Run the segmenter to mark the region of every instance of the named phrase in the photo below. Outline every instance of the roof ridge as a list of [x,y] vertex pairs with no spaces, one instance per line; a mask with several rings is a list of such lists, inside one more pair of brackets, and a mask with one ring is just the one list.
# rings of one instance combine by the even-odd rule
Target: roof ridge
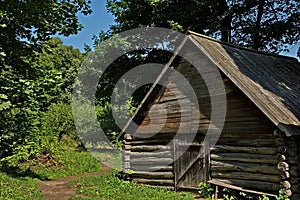
[[232,47],[237,48],[243,50],[249,51],[251,52],[260,54],[270,56],[276,57],[289,59],[293,60],[298,61],[296,58],[288,56],[276,54],[274,53],[270,53],[262,51],[252,49],[241,46],[227,42],[222,41],[215,38],[210,37],[206,35],[201,34],[193,31],[188,30],[187,33],[188,34],[194,35],[199,37],[213,41],[218,43],[221,44]]

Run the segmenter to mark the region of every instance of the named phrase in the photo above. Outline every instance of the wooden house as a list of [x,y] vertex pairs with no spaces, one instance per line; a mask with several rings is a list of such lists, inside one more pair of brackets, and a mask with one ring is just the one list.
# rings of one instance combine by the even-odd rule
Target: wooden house
[[[173,68],[180,72],[191,84],[196,94],[198,102],[190,98],[185,87],[172,81],[172,73],[167,73],[164,69],[157,79],[165,81],[166,87],[160,87],[157,81],[151,88],[134,115],[120,135],[123,140],[123,172],[133,181],[140,183],[169,187],[174,189],[197,188],[199,182],[209,182],[217,184],[223,184],[244,189],[263,192],[276,195],[281,188],[293,199],[300,199],[300,64],[296,59],[288,57],[268,54],[251,50],[219,41],[193,32],[188,32],[182,47],[187,44],[191,50],[183,53],[185,58],[174,55],[165,68]],[[203,73],[214,68],[218,70],[225,89],[223,94],[211,92],[207,87],[207,80],[203,80]],[[212,121],[212,97],[220,104],[225,104],[226,114],[224,123],[216,118]],[[199,62],[191,63],[187,61],[186,57],[195,57]],[[132,129],[128,128],[133,121],[139,125],[138,129]],[[214,130],[221,131],[221,135],[215,134]],[[190,133],[196,133],[191,140]],[[202,71],[199,76],[199,67]],[[225,98],[219,98],[222,94]]]

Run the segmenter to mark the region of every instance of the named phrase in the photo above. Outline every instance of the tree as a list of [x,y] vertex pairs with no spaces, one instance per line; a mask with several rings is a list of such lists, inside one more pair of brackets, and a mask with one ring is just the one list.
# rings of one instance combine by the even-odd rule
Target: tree
[[253,49],[266,51],[268,52],[277,53],[288,50],[288,46],[299,43],[300,39],[299,29],[300,25],[300,15],[299,11],[300,7],[300,2],[293,0],[286,0],[282,1],[278,0],[240,0],[240,1],[232,1],[226,14],[231,16],[232,20],[232,43],[245,46]]
[[89,7],[90,1],[82,0],[48,0],[38,1],[30,0],[26,1],[14,0],[9,1],[1,1],[0,6],[0,49],[5,58],[6,63],[12,65],[20,62],[20,57],[31,53],[33,47],[38,47],[41,41],[47,40],[53,35],[58,34],[66,36],[73,34],[77,34],[79,30],[81,30],[83,26],[78,21],[77,13],[81,13],[85,15],[91,13],[90,6]]
[[39,151],[40,145],[42,141],[41,125],[44,113],[48,110],[49,106],[56,103],[64,103],[69,104],[71,100],[71,91],[77,71],[85,56],[79,50],[69,46],[64,46],[59,38],[53,38],[47,41],[41,42],[39,51],[33,51],[31,56],[23,56],[20,63],[24,63],[21,73],[17,73],[20,71],[19,67],[6,65],[3,71],[0,75],[0,82],[1,86],[0,91],[0,105],[9,105],[3,106],[0,115],[0,160],[2,157],[6,161],[14,161],[25,160],[32,156],[36,155]]
[[172,28],[184,32],[188,29],[220,39],[224,41],[248,47],[253,49],[276,53],[287,50],[289,45],[299,43],[300,39],[299,29],[300,25],[300,16],[299,12],[300,6],[300,2],[293,0],[219,0],[215,1],[205,0],[171,0],[167,1],[153,0],[109,0],[107,6],[108,10],[115,16],[116,25],[111,26],[110,33],[122,31],[142,26],[159,27]]
[[150,0],[109,0],[107,4],[108,10],[116,17],[115,21],[118,23],[110,28],[114,31],[122,31],[142,26],[159,27],[172,28],[183,32],[188,29],[196,31],[200,33],[204,33],[204,31],[208,26],[219,14],[219,10],[224,10],[224,0],[211,1],[207,0],[185,0],[181,1],[175,0],[170,1]]
[[83,59],[83,55],[77,50],[75,50],[71,47],[65,47],[59,39],[49,39],[55,34],[66,36],[77,33],[84,27],[79,23],[77,15],[79,13],[86,15],[91,13],[89,0],[47,0],[39,1],[29,0],[25,1],[15,0],[0,2],[0,112],[0,158],[8,158],[12,156],[16,160],[20,160],[25,159],[35,154],[39,143],[39,133],[42,115],[48,108],[49,104],[61,101],[70,101],[70,90],[76,71]]

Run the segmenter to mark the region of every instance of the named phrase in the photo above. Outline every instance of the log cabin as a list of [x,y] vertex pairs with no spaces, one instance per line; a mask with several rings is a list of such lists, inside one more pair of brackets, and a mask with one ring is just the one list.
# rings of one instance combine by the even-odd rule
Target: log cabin
[[[291,199],[300,199],[300,71],[300,65],[297,59],[284,56],[268,54],[225,43],[197,33],[189,31],[181,46],[170,60],[139,106],[135,113],[122,131],[119,136],[123,141],[123,172],[129,180],[139,183],[153,185],[175,189],[195,189],[201,181],[252,191],[260,192],[276,196],[282,188]],[[176,82],[176,71],[183,75],[190,82],[188,87],[180,82]],[[138,128],[130,128],[132,123],[138,124]]]

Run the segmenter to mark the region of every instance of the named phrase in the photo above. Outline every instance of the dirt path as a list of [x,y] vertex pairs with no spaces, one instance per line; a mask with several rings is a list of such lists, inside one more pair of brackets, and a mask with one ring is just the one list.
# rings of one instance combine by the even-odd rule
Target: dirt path
[[66,178],[55,179],[47,181],[41,181],[39,182],[39,186],[40,190],[44,196],[44,200],[66,200],[71,197],[74,196],[81,196],[77,194],[76,193],[76,187],[73,187],[69,185],[71,181],[81,177],[93,176],[96,175],[109,173],[108,172],[112,169],[107,166],[103,165],[101,165],[102,169],[101,171],[92,173],[82,174],[74,176],[64,177]]

